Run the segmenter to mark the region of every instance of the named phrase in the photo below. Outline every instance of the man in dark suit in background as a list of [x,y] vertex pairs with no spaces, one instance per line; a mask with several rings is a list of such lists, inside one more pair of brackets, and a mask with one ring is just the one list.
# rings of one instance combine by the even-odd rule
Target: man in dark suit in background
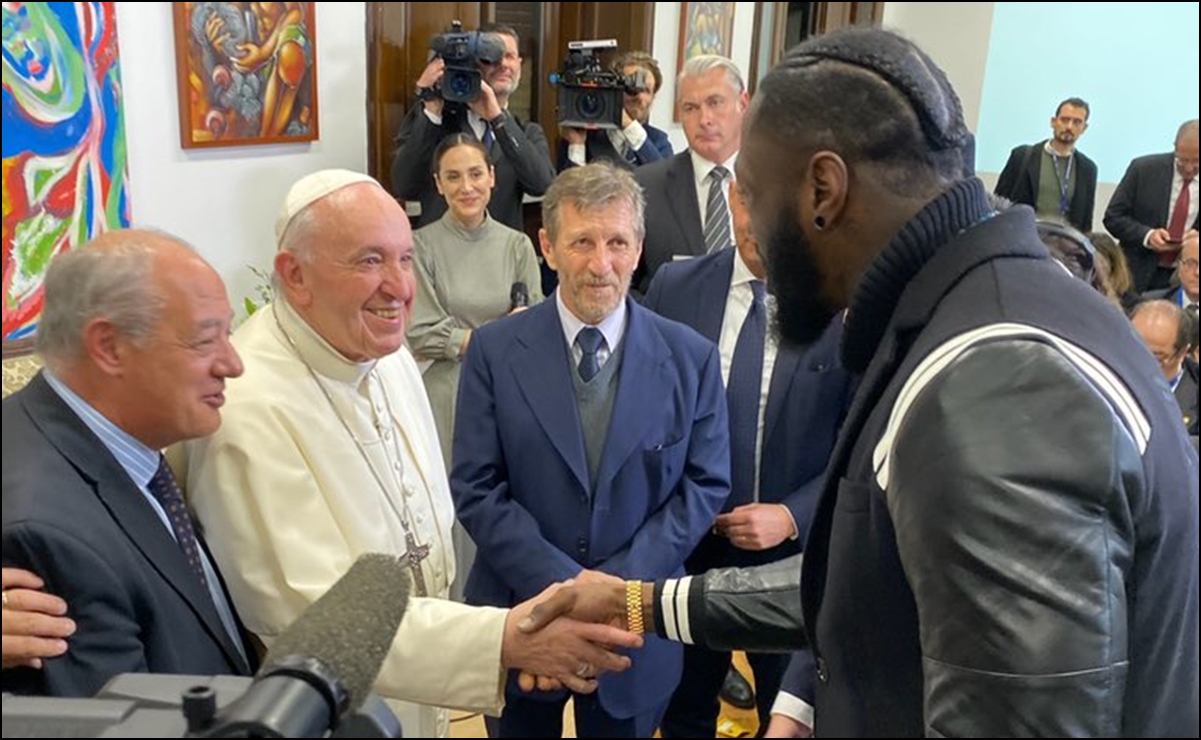
[[1193,319],[1180,307],[1166,300],[1152,300],[1140,304],[1132,311],[1131,322],[1156,360],[1178,404],[1186,427],[1190,435],[1196,436],[1198,431],[1198,376],[1197,365],[1188,356],[1192,349]]
[[1183,241],[1196,237],[1198,228],[1198,185],[1197,181],[1199,149],[1198,119],[1184,122],[1177,133],[1174,152],[1143,156],[1132,161],[1111,200],[1104,217],[1104,227],[1119,240],[1130,266],[1136,293],[1168,287]]
[[[645,202],[630,172],[604,163],[570,169],[559,176],[543,200],[542,252],[561,277],[556,296],[518,315],[476,330],[465,358],[458,403],[461,417],[473,419],[456,430],[450,483],[459,519],[479,548],[464,591],[469,603],[506,607],[537,595],[546,587],[566,579],[659,578],[682,574],[684,561],[710,527],[729,494],[729,441],[720,359],[715,348],[691,329],[653,314],[626,297],[640,251]],[[596,695],[573,698],[578,737],[651,737],[680,676],[682,649],[665,641],[650,638],[623,675],[602,677]],[[561,737],[564,694],[524,695],[510,682],[506,707],[496,728],[500,737]],[[593,667],[582,663],[579,676],[592,676]]]
[[681,256],[698,256],[734,245],[728,205],[728,194],[741,141],[742,118],[750,101],[737,65],[725,57],[706,55],[691,58],[685,65],[677,86],[677,102],[689,149],[673,157],[636,170],[636,175],[646,194],[648,218],[642,260],[634,277],[634,288],[645,293],[657,268]]
[[187,246],[164,234],[132,230],[106,233],[85,247],[56,257],[47,274],[38,346],[48,368],[3,403],[3,565],[28,569],[42,577],[47,591],[65,599],[77,629],[64,656],[44,659],[42,670],[23,668],[4,671],[5,692],[89,697],[116,673],[139,672],[246,675],[251,671],[237,618],[159,450],[177,441],[206,435],[218,429],[225,379],[241,375],[242,363],[229,341],[232,312],[220,276]]
[[[819,341],[807,348],[779,347],[768,331],[763,265],[751,231],[749,216],[735,185],[729,194],[737,248],[662,266],[653,279],[643,305],[661,315],[693,327],[720,347],[730,418],[732,491],[717,524],[687,561],[688,573],[701,573],[716,567],[756,565],[780,560],[801,551],[824,472],[852,391],[851,377],[841,367],[838,352],[843,317],[836,317]],[[719,711],[718,695],[730,664],[730,653],[685,645],[684,679],[676,691],[662,723],[663,737],[714,737]],[[765,728],[789,655],[785,653],[747,653],[754,675],[760,726]]]
[[628,78],[640,81],[640,86],[632,91],[627,88],[624,97],[622,129],[595,129],[563,128],[559,148],[558,167],[560,171],[569,167],[596,161],[608,161],[622,166],[635,167],[658,161],[672,156],[673,150],[667,133],[649,124],[650,110],[655,96],[662,86],[662,74],[656,60],[645,52],[635,51],[624,54],[613,62],[613,71]]
[[503,42],[505,52],[498,64],[480,64],[483,79],[479,97],[465,105],[447,106],[438,89],[446,66],[441,57],[431,61],[417,81],[419,103],[408,111],[396,140],[397,146],[391,174],[395,194],[404,199],[420,201],[422,210],[417,222],[418,227],[437,221],[448,208],[433,181],[432,156],[439,143],[449,134],[461,132],[472,134],[485,145],[495,170],[495,185],[490,203],[491,217],[512,228],[524,231],[522,204],[525,195],[541,196],[555,176],[545,135],[538,123],[518,121],[508,109],[509,100],[520,84],[521,62],[518,32],[510,26],[485,26],[480,32],[490,33]]
[[1077,142],[1087,129],[1090,110],[1088,102],[1076,97],[1062,101],[1050,121],[1053,137],[1043,142],[1015,147],[999,177],[994,193],[1011,201],[1033,207],[1040,218],[1063,219],[1082,232],[1091,232],[1097,179],[1097,165],[1075,147]]

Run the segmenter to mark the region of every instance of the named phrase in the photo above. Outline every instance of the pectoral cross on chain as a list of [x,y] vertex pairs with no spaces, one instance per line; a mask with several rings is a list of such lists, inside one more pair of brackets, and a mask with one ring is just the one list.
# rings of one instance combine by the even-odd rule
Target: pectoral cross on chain
[[426,596],[430,593],[427,589],[421,564],[429,555],[432,547],[428,544],[418,545],[415,537],[411,531],[406,531],[405,535],[406,553],[401,557],[402,563],[412,571],[412,578],[420,596]]

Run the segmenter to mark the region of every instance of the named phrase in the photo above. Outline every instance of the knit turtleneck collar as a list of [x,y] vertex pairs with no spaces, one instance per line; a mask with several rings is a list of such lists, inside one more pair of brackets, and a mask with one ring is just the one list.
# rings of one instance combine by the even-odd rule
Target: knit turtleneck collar
[[882,338],[894,311],[906,287],[938,250],[964,230],[992,215],[993,211],[983,184],[978,178],[958,182],[929,203],[908,222],[868,267],[852,298],[844,329],[842,352],[844,366],[857,373],[865,371]]
[[489,233],[493,222],[489,214],[485,212],[484,220],[475,229],[470,229],[463,225],[448,209],[441,218],[442,225],[457,238],[463,241],[472,242],[482,241]]

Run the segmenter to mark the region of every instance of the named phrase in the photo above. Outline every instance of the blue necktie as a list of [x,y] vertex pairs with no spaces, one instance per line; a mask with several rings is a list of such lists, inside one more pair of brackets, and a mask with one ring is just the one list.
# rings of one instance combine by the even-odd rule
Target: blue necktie
[[755,297],[739,333],[732,360],[727,387],[727,398],[729,411],[732,491],[726,505],[727,510],[754,501],[756,449],[766,333],[765,289],[762,281],[754,279],[750,284]]
[[157,471],[148,484],[148,489],[166,513],[177,542],[191,568],[201,584],[207,590],[208,584],[200,558],[199,544],[181,492],[171,471],[164,458],[160,454],[160,461]]
[[577,336],[576,341],[582,352],[582,356],[578,366],[578,372],[583,382],[589,382],[596,376],[600,369],[598,352],[605,340],[603,335],[599,329],[592,327],[584,327]]
[[495,141],[495,136],[492,128],[486,121],[485,123],[484,133],[482,139],[482,143],[488,153],[491,154]]

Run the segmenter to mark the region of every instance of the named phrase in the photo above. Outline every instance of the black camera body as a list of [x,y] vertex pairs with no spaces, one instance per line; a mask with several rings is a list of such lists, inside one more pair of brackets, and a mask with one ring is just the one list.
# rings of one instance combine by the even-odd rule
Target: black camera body
[[463,31],[461,21],[453,21],[451,30],[431,39],[430,47],[436,57],[445,60],[445,68],[438,92],[443,100],[453,103],[469,103],[478,98],[481,90],[482,75],[479,68],[479,64],[496,65],[503,59],[505,52],[504,42],[494,34]]
[[588,129],[621,129],[625,93],[635,94],[648,86],[645,72],[641,70],[634,76],[603,68],[598,51],[616,48],[617,42],[612,39],[604,40],[571,42],[562,72],[551,77],[559,89],[558,100],[559,124],[566,127]]

